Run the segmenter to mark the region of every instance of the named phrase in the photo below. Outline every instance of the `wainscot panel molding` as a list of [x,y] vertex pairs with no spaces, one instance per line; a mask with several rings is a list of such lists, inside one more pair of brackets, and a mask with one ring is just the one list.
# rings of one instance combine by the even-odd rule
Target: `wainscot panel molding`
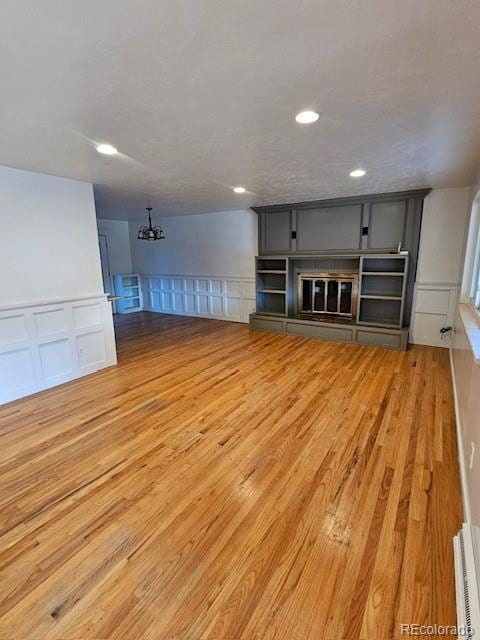
[[255,310],[255,278],[232,277],[205,275],[141,275],[145,309],[155,312],[220,319],[230,321],[248,323],[250,314]]
[[415,285],[410,337],[411,343],[433,346],[450,347],[451,343],[452,332],[446,333],[442,339],[441,329],[448,326],[453,327],[455,318],[455,311],[459,293],[459,283],[425,283],[417,282]]
[[40,301],[33,304],[4,307],[0,308],[0,404],[34,393],[94,372],[100,369],[116,364],[116,349],[111,307],[105,294],[65,300]]

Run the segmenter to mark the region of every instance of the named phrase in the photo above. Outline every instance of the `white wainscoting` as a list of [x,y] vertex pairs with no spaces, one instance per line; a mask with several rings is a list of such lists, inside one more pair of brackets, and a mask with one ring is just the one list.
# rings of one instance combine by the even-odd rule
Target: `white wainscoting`
[[410,336],[410,342],[426,345],[446,347],[450,347],[452,333],[445,334],[444,339],[441,338],[440,329],[447,326],[453,327],[455,318],[455,312],[459,291],[459,285],[450,283],[435,284],[431,283],[416,283],[414,292],[413,309]]
[[0,404],[28,395],[88,374],[116,363],[115,340],[111,308],[105,293],[92,297],[68,300],[60,300],[0,308]]
[[255,309],[255,280],[247,278],[216,276],[164,275],[141,275],[145,308],[151,311],[164,313],[212,318],[247,323],[250,315]]

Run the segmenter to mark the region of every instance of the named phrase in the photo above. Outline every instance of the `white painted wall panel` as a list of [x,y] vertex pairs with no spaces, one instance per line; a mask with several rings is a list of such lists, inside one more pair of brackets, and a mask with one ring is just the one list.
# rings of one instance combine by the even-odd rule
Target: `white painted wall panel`
[[99,325],[101,322],[101,305],[97,303],[93,304],[78,304],[73,307],[73,324],[76,329],[81,329],[88,327]]
[[[151,311],[184,315],[201,316],[240,322],[248,322],[249,314],[255,310],[255,285],[254,281],[216,276],[203,276],[194,280],[189,277],[156,275],[152,276],[142,275],[141,279],[144,292],[144,299],[148,301],[146,308]],[[180,282],[183,291],[177,291]]]
[[[91,184],[30,172],[0,167],[0,255],[4,269],[0,284],[0,404],[75,378],[116,362],[115,345],[111,310],[103,291],[93,189]],[[96,330],[104,347],[98,348],[94,363],[79,367],[80,355],[77,349],[77,340],[87,328]],[[18,220],[29,230],[19,236]],[[128,240],[128,227],[124,225],[125,236]]]
[[67,332],[68,328],[66,315],[64,307],[59,307],[36,312],[33,315],[36,332],[38,338],[46,338]]
[[[30,304],[36,301],[71,298],[103,293],[93,192],[91,184],[4,167],[0,167],[0,252],[3,268],[3,276],[0,280],[0,306]],[[19,220],[29,232],[19,235]]]
[[44,343],[39,345],[38,349],[42,370],[43,379],[48,383],[55,381],[58,378],[63,379],[63,377],[71,373],[73,369],[73,364],[68,337],[63,339]]
[[79,364],[81,369],[88,368],[94,366],[98,366],[105,362],[107,357],[106,348],[103,332],[101,330],[77,336],[77,349],[79,357]]
[[11,309],[0,309],[0,334],[4,339],[0,343],[0,404],[13,400],[98,370],[116,363],[115,339],[110,304],[103,294],[94,298],[70,300],[37,306],[22,306]]
[[27,340],[28,336],[28,332],[26,324],[26,318],[22,315],[15,314],[13,315],[7,315],[3,317],[0,317],[0,347],[11,345]]

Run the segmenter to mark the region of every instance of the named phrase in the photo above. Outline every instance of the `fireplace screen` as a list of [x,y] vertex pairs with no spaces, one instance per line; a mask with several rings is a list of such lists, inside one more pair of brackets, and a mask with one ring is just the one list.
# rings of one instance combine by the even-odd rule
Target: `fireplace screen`
[[300,313],[325,314],[329,316],[337,316],[354,319],[356,310],[357,288],[358,279],[356,274],[327,274],[323,273],[309,274],[300,273],[298,285],[298,309]]

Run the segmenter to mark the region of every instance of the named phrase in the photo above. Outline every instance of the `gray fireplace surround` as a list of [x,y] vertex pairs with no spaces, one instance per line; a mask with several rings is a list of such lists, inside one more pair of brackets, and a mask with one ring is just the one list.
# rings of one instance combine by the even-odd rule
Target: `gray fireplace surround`
[[423,200],[430,190],[419,190],[256,208],[259,220],[259,254],[256,259],[256,311],[250,317],[251,329],[342,342],[351,342],[405,350],[407,345],[420,234]]

